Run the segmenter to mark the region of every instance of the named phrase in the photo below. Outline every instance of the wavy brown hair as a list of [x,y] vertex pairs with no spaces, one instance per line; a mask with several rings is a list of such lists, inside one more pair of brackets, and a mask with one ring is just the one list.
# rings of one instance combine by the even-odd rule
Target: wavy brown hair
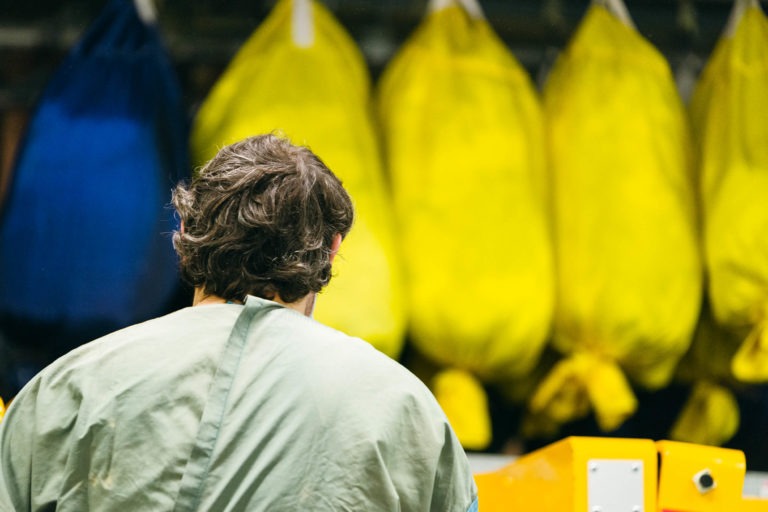
[[203,288],[204,293],[240,302],[249,294],[268,299],[278,298],[287,303],[295,302],[311,292],[319,292],[331,279],[331,245],[336,234],[346,236],[352,225],[354,213],[351,199],[339,180],[317,156],[308,149],[273,135],[263,135],[249,138],[223,148],[202,169],[190,184],[179,184],[174,191],[172,200],[183,224],[183,230],[174,233],[173,242],[180,259],[181,276],[192,286]]

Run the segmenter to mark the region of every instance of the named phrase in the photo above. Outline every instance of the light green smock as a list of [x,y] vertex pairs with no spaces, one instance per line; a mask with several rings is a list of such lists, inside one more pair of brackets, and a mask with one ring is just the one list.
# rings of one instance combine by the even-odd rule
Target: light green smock
[[477,509],[476,491],[467,458],[431,393],[407,370],[365,342],[339,333],[276,303],[249,296],[245,306],[227,304],[192,307],[117,332],[74,350],[37,375],[15,399],[0,427],[0,511],[122,511],[464,511]]

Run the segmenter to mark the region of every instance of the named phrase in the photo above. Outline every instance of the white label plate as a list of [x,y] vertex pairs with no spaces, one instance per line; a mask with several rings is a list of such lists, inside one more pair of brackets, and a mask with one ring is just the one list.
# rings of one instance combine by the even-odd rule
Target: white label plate
[[608,459],[590,459],[587,463],[587,485],[588,505],[587,512],[644,512],[644,473],[642,460]]

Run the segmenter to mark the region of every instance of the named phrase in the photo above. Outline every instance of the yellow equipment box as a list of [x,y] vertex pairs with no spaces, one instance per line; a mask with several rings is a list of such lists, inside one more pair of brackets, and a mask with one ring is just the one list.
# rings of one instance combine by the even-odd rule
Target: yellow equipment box
[[746,461],[742,451],[670,441],[659,441],[657,445],[660,457],[660,475],[658,491],[659,511],[734,512],[739,511],[746,468]]
[[479,508],[484,512],[531,510],[539,512],[613,512],[646,512],[655,511],[657,475],[657,454],[655,442],[641,439],[570,437],[523,456],[500,470],[475,476],[479,491]]
[[768,512],[768,499],[743,496],[746,465],[743,451],[678,442],[615,438],[569,437],[526,455],[498,470],[475,475],[479,493],[480,510],[487,512],[534,510],[538,512]]
[[658,493],[658,512],[768,512],[768,500],[743,496],[744,482],[746,471],[746,460],[743,452],[738,450],[669,441],[658,441],[657,445],[660,463]]

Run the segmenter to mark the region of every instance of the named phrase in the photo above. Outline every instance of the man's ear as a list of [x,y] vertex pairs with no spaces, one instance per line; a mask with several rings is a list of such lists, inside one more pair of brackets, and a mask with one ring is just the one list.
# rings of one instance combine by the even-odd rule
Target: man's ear
[[340,233],[337,233],[334,237],[332,241],[330,253],[330,262],[332,263],[339,250],[342,241],[342,237]]

